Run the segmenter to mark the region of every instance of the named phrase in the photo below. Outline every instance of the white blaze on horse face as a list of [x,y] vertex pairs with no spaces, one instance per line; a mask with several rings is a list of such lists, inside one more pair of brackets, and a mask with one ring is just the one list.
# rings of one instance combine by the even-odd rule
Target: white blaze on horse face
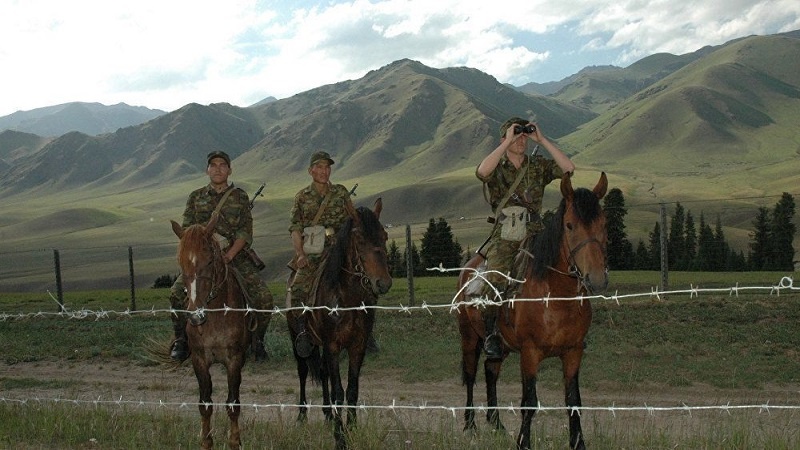
[[196,265],[197,265],[196,261],[197,259],[196,254],[192,254],[190,258],[193,266],[193,271],[194,275],[191,282],[188,287],[188,297],[192,304],[196,303],[197,293],[197,280]]

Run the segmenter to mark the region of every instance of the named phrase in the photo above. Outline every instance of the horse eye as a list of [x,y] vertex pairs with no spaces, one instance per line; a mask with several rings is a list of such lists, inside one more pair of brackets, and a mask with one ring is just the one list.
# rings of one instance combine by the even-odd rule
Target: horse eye
[[566,225],[566,228],[571,231],[572,231],[574,227],[572,223],[568,222]]

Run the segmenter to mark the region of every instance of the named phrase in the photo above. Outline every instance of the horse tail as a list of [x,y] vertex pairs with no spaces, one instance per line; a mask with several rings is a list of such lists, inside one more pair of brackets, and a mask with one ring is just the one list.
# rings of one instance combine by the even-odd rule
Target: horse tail
[[320,353],[319,347],[315,347],[309,357],[305,359],[306,364],[309,370],[312,382],[318,385],[321,385],[323,381],[322,370],[322,359]]

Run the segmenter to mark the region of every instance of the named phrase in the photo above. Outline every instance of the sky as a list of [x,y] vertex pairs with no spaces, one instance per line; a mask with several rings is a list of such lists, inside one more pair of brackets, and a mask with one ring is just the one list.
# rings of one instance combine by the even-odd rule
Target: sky
[[661,52],[681,54],[749,35],[764,35],[800,29],[800,0],[622,0],[606,1],[572,0],[541,1],[431,0],[314,1],[301,0],[0,0],[0,115],[71,102],[98,102],[109,106],[117,103],[173,111],[191,102],[205,104],[223,102],[246,107],[270,96],[280,99],[324,85],[357,78],[405,57],[435,68],[466,66],[486,72],[501,82],[519,86],[529,82],[558,81],[590,65],[627,66],[648,55]]

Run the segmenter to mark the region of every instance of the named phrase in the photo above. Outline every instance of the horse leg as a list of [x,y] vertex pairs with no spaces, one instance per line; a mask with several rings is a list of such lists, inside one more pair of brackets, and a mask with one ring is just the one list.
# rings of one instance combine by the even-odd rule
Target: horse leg
[[213,406],[211,398],[212,388],[212,381],[208,364],[199,360],[200,358],[193,355],[192,357],[195,374],[198,381],[199,391],[199,404],[198,406],[201,417],[201,448],[205,450],[213,448],[213,442],[211,428],[211,417],[213,413]]
[[[473,330],[468,317],[463,318],[459,317],[459,330],[461,337],[461,343],[462,359],[461,364],[462,374],[462,384],[465,385],[467,393],[466,406],[464,413],[465,424],[464,431],[476,429],[474,405],[474,386],[476,381],[476,377],[479,358],[481,353],[481,340],[479,335]],[[467,316],[466,310],[459,313]]]
[[309,372],[308,363],[302,358],[295,353],[295,358],[298,377],[300,385],[299,387],[300,393],[299,403],[300,403],[297,419],[298,422],[305,422],[307,419],[307,411],[308,411],[306,391],[306,384]]
[[499,412],[497,408],[498,404],[497,393],[497,385],[499,378],[500,371],[503,359],[496,359],[492,360],[486,359],[484,362],[484,368],[488,406],[487,413],[487,421],[498,431],[505,429],[500,419]]
[[[466,387],[467,392],[466,407],[464,414],[465,422],[464,431],[476,429],[475,419],[474,403],[474,386],[476,381],[476,377],[478,361],[481,351],[480,347],[477,343],[480,341],[477,339],[470,340],[469,343],[465,343],[466,339],[462,337],[462,382]],[[474,344],[469,348],[470,344]]]
[[562,361],[564,376],[565,398],[565,404],[569,408],[567,412],[569,419],[570,445],[569,449],[585,449],[581,425],[580,410],[575,408],[580,408],[582,405],[579,387],[579,372],[582,355],[582,349],[578,349],[562,357]]
[[244,364],[244,350],[239,357],[233,358],[233,360],[228,362],[227,369],[228,391],[228,395],[226,408],[230,424],[229,447],[232,449],[238,449],[241,445],[241,441],[239,423],[239,418],[241,409],[240,402],[241,371]]
[[[366,345],[362,345],[360,349],[353,349],[352,353],[348,350],[349,359],[348,372],[348,382],[346,390],[346,401],[348,406],[347,415],[347,423],[349,428],[355,427],[357,420],[357,413],[356,408],[358,400],[360,373],[366,351]],[[364,344],[366,344],[367,334]]]
[[334,423],[334,436],[337,450],[347,448],[346,437],[344,432],[341,411],[344,401],[344,390],[342,386],[341,377],[339,370],[339,352],[335,353],[326,348],[323,353],[323,358],[327,368],[331,391],[330,394],[330,404],[332,407],[332,419]]
[[517,449],[530,449],[530,430],[532,421],[536,413],[536,409],[538,405],[538,399],[536,385],[537,381],[538,367],[543,358],[540,352],[533,348],[523,348],[520,353],[521,357],[520,361],[522,380],[522,398],[521,402],[522,414],[522,419],[517,440]]

